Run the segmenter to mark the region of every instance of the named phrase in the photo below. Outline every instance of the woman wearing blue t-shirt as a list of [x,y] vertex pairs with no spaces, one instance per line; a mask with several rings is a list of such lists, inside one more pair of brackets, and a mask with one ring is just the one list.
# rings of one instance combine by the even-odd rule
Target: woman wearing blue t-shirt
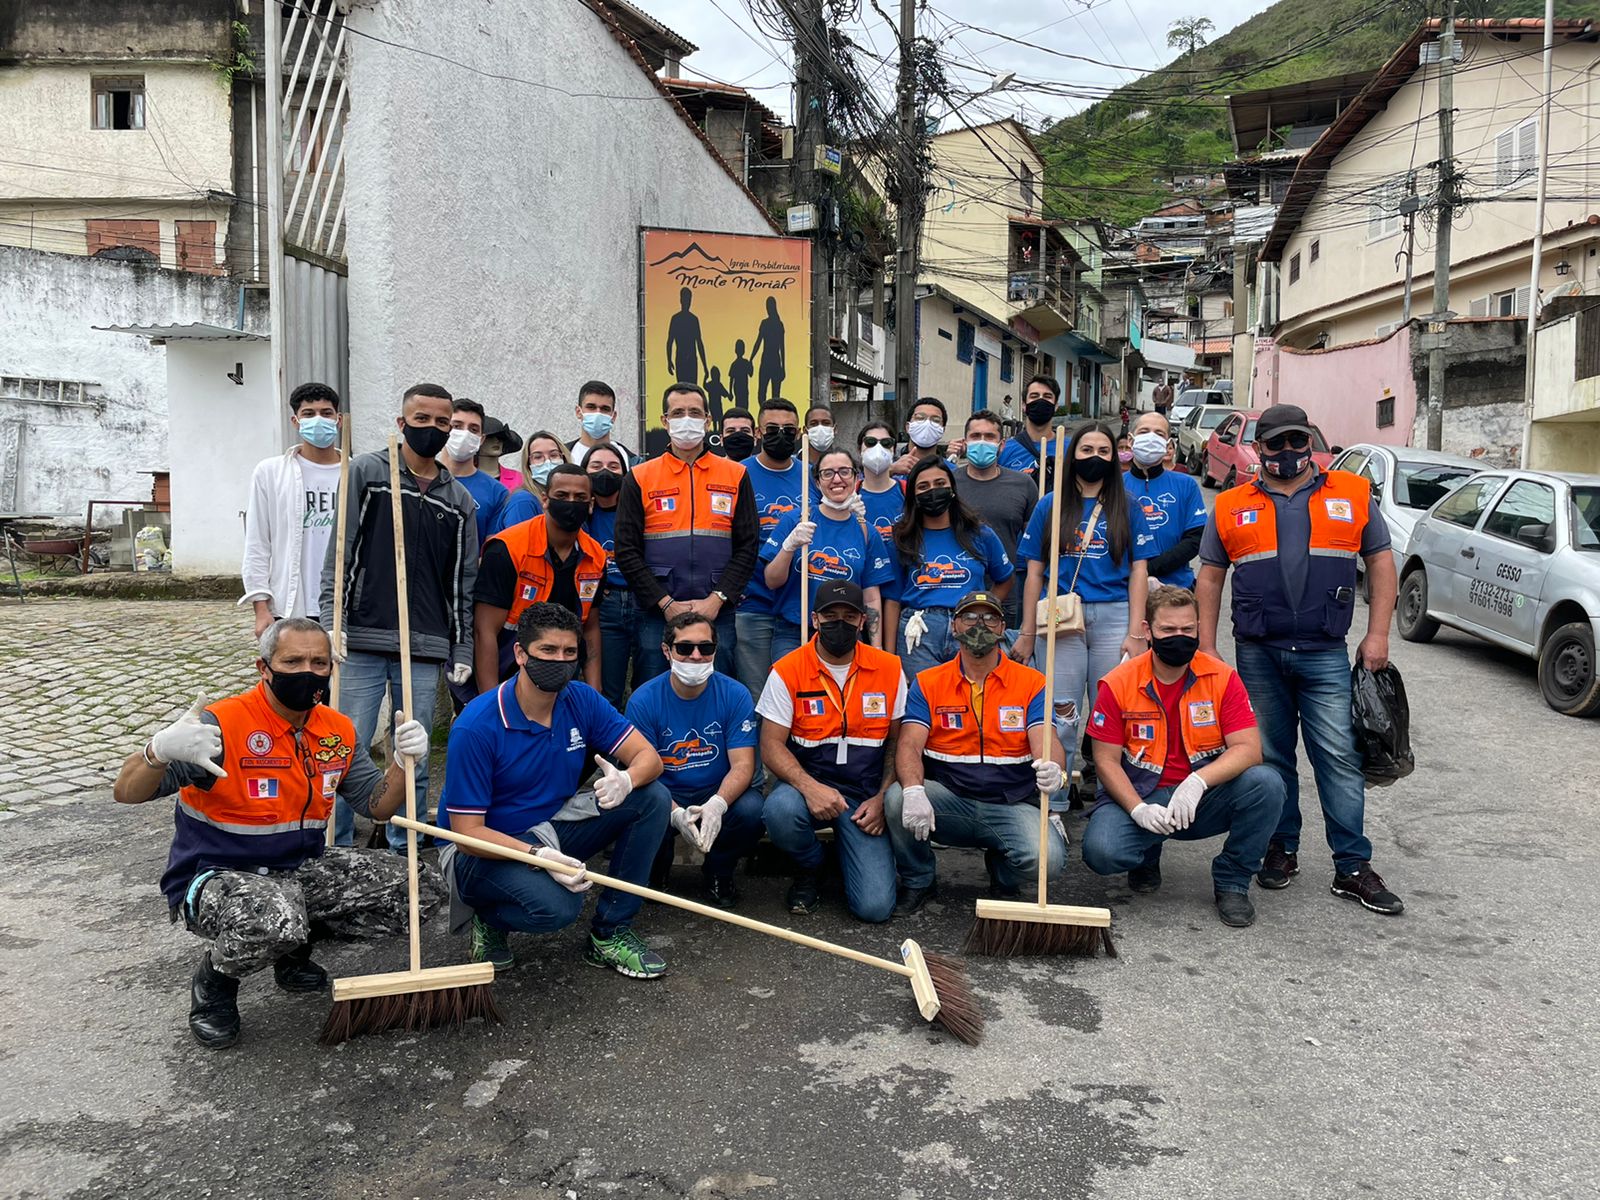
[[599,604],[602,655],[601,668],[602,692],[607,702],[621,712],[626,689],[631,647],[635,645],[636,615],[633,596],[614,559],[614,530],[619,491],[628,467],[622,455],[614,446],[601,444],[591,448],[583,465],[590,478],[593,497],[591,514],[586,524],[587,530],[601,545],[608,557],[603,589]]
[[[1103,423],[1081,426],[1068,445],[1063,489],[1057,593],[1077,592],[1083,603],[1086,632],[1056,635],[1054,717],[1067,756],[1066,771],[1069,778],[1079,742],[1081,707],[1086,688],[1095,696],[1100,678],[1126,657],[1141,654],[1149,648],[1141,632],[1148,589],[1146,560],[1154,554],[1154,543],[1142,511],[1131,502],[1122,481],[1114,431]],[[1036,604],[1044,593],[1050,555],[1054,497],[1047,494],[1038,504],[1018,544],[1018,557],[1027,561],[1021,631],[1012,648],[1012,657],[1044,669],[1045,637],[1036,628]],[[1098,503],[1101,511],[1091,531],[1088,523]],[[1055,804],[1065,807],[1065,792]],[[1139,604],[1130,605],[1130,596],[1139,597]]]
[[812,600],[822,582],[849,581],[861,586],[869,613],[881,616],[881,585],[894,583],[895,575],[889,552],[878,534],[855,509],[860,471],[854,456],[845,448],[833,448],[819,455],[813,467],[820,498],[810,521],[801,521],[799,513],[785,513],[759,550],[766,586],[781,596],[780,608],[773,626],[771,655],[775,662],[801,644],[799,575],[801,552],[809,560],[809,588]]
[[905,506],[903,484],[890,473],[895,457],[896,437],[893,428],[884,422],[875,421],[867,424],[861,432],[858,445],[862,470],[862,480],[859,493],[866,507],[865,517],[868,525],[876,529],[892,556],[893,527],[903,513]]
[[957,496],[952,468],[941,458],[919,460],[906,477],[907,507],[893,532],[899,582],[896,598],[885,602],[885,648],[900,655],[907,680],[913,680],[920,671],[950,661],[959,651],[950,629],[951,614],[958,601],[969,592],[987,589],[1002,600],[1010,591],[1014,569],[997,535]]

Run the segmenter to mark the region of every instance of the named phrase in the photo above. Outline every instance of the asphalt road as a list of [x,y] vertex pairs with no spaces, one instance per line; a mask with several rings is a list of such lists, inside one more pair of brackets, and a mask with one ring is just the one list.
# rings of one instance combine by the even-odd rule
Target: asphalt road
[[[1328,894],[1331,865],[1314,838],[1302,848],[1302,874],[1287,892],[1254,892],[1261,919],[1246,932],[1221,927],[1210,904],[1207,845],[1169,846],[1162,892],[1141,898],[1073,863],[1053,899],[1113,906],[1119,960],[968,960],[990,1024],[982,1047],[969,1049],[921,1023],[901,979],[654,906],[638,926],[672,963],[665,980],[641,983],[582,965],[579,932],[512,939],[522,964],[495,984],[505,1026],[360,1039],[330,1052],[315,1045],[328,1001],[280,994],[260,975],[241,990],[246,1036],[231,1052],[207,1053],[189,1041],[186,986],[200,943],[168,924],[157,888],[171,826],[165,804],[122,810],[102,790],[0,825],[0,1196],[452,1196],[855,1198],[1342,1196],[1520,1198],[1595,1196],[1600,1029],[1594,997],[1596,724],[1558,717],[1540,702],[1532,665],[1447,631],[1430,647],[1393,643],[1412,696],[1418,767],[1411,779],[1368,796],[1377,867],[1409,904],[1403,917],[1381,918]],[[942,952],[960,948],[983,873],[976,854],[942,854],[943,900],[909,921],[868,929],[844,918],[836,897],[805,929],[890,956],[904,935]],[[403,945],[325,947],[318,956],[338,975],[401,968]],[[781,922],[782,878],[747,879],[747,912]],[[466,947],[431,928],[424,939],[429,963],[463,961]]]

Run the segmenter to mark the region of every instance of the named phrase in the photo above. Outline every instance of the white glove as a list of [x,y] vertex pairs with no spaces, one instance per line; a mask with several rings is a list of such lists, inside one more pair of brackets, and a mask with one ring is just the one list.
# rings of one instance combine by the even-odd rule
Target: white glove
[[601,776],[594,784],[594,790],[598,807],[605,811],[619,806],[633,789],[633,781],[627,773],[618,769],[597,754],[594,759],[601,769]]
[[674,804],[669,820],[672,827],[686,840],[698,846],[700,833],[696,823],[697,815],[694,809]]
[[473,668],[471,664],[465,663],[459,663],[451,666],[448,672],[448,679],[450,683],[457,685],[464,685],[472,678]]
[[785,538],[782,544],[782,550],[792,552],[798,548],[810,545],[816,530],[816,523],[808,520],[802,520],[796,525]]
[[914,650],[919,644],[927,629],[926,621],[922,610],[915,610],[911,614],[906,623],[903,639],[904,644],[907,651]]
[[1172,817],[1168,809],[1162,806],[1141,802],[1130,814],[1135,823],[1145,830],[1163,836],[1170,835],[1174,830]]
[[1067,831],[1062,816],[1058,813],[1051,813],[1049,817],[1049,824],[1062,838],[1064,845],[1071,846],[1071,841],[1070,836]]
[[150,740],[150,751],[155,759],[168,764],[181,762],[200,766],[218,778],[227,778],[227,772],[211,761],[223,752],[221,728],[202,722],[200,715],[205,707],[203,692],[197,694],[193,704],[176,722],[155,734]]
[[429,734],[420,721],[405,719],[404,713],[396,713],[397,726],[394,733],[393,746],[396,758],[424,759],[429,749]]
[[1050,759],[1039,759],[1032,762],[1038,791],[1050,795],[1059,790],[1063,777],[1061,765]]
[[694,806],[689,810],[699,825],[699,834],[696,844],[702,853],[709,853],[720,832],[724,816],[729,808],[726,802],[720,795],[714,795],[701,805]]
[[865,520],[867,515],[867,508],[865,500],[858,491],[851,494],[849,505],[851,513],[860,519]]
[[548,847],[541,847],[534,853],[536,858],[577,868],[576,872],[566,872],[554,870],[548,873],[570,892],[579,893],[586,891],[592,886],[592,882],[587,876],[584,862]]
[[918,841],[926,841],[935,828],[935,813],[925,787],[919,784],[903,787],[902,824]]
[[347,630],[341,629],[336,638],[330,637],[332,657],[336,663],[344,663],[349,656]]
[[1185,830],[1193,823],[1197,809],[1207,788],[1206,782],[1196,773],[1191,773],[1177,785],[1170,798],[1167,808],[1176,830]]

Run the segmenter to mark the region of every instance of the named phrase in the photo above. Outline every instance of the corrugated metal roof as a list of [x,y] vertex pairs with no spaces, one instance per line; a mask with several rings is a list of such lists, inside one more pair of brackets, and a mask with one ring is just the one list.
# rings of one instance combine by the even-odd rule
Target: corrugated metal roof
[[172,340],[245,341],[267,341],[267,336],[245,330],[202,323],[154,325],[94,326],[99,331],[123,333],[146,337],[154,343]]

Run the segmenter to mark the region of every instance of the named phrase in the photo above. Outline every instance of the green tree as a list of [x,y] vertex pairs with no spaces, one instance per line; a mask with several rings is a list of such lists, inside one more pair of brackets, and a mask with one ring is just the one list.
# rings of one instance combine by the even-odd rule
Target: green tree
[[1206,44],[1208,40],[1207,36],[1214,28],[1213,22],[1205,17],[1179,19],[1170,25],[1167,40],[1169,47],[1182,47],[1186,53],[1193,53],[1197,48]]

